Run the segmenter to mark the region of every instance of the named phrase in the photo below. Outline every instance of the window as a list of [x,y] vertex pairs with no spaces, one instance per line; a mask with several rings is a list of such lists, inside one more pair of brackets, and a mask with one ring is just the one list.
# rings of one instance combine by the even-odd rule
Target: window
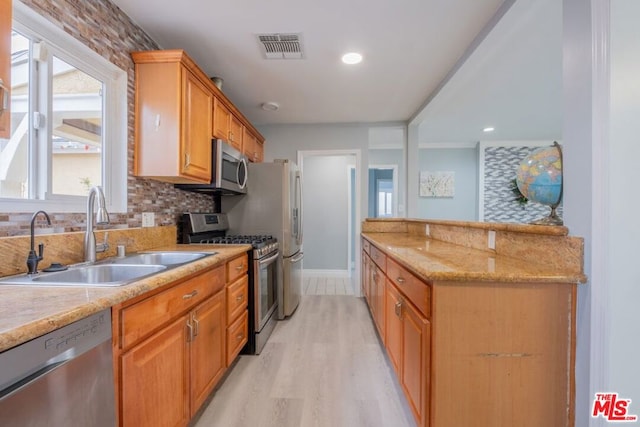
[[126,146],[127,100],[126,73],[19,2],[14,2],[14,21],[12,34],[11,77],[11,134],[9,139],[0,139],[0,211],[29,211],[37,209],[50,209],[57,212],[83,211],[90,186],[102,185],[111,211],[118,212],[126,211]]

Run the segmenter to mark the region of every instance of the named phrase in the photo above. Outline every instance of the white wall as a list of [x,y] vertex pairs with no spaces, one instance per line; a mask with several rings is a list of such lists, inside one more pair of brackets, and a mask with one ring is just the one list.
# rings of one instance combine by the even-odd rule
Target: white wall
[[303,209],[304,215],[304,270],[347,270],[348,224],[348,181],[347,166],[353,163],[351,156],[309,156],[304,159],[303,177],[304,181]]
[[418,159],[419,171],[455,171],[455,190],[454,197],[447,198],[419,197],[417,203],[417,217],[431,219],[445,219],[469,221],[477,221],[478,173],[478,155],[477,148],[419,148],[418,153]]
[[635,176],[638,171],[637,163],[640,158],[640,145],[638,141],[640,133],[640,41],[640,3],[636,0],[611,0],[610,77],[610,118],[609,151],[610,172],[607,190],[610,214],[608,223],[610,251],[609,255],[608,284],[610,309],[609,313],[608,344],[609,379],[608,390],[620,393],[620,397],[632,399],[631,413],[640,417],[640,338],[638,332],[640,325],[640,271],[638,267],[638,243],[640,239],[640,223],[638,216],[640,201],[637,196]]

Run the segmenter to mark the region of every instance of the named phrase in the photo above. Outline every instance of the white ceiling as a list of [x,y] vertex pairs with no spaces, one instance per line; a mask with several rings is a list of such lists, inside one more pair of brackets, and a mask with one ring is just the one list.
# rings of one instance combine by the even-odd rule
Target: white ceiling
[[[419,142],[473,142],[483,140],[560,140],[562,135],[562,2],[557,0],[518,0],[507,12],[463,65],[414,120],[419,126]],[[496,127],[493,133],[483,133],[482,129],[489,126]]]
[[[456,63],[476,36],[500,8],[502,0],[247,0],[220,1],[200,0],[156,0],[152,2],[136,0],[112,0],[150,35],[163,48],[184,48],[207,74],[224,78],[223,90],[232,101],[254,124],[291,123],[330,123],[406,121],[412,117]],[[302,32],[305,58],[301,60],[268,60],[262,58],[255,34],[272,32]],[[361,52],[365,60],[358,66],[346,66],[340,62],[341,54],[353,50]],[[268,101],[276,102],[281,106],[278,112],[262,111],[259,106]],[[455,102],[465,101],[456,97]]]

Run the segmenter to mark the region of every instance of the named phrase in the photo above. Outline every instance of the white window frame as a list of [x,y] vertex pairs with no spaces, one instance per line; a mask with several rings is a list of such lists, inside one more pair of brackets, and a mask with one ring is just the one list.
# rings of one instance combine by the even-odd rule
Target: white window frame
[[[128,115],[127,84],[127,73],[19,1],[13,1],[13,28],[31,37],[42,39],[46,48],[41,50],[42,65],[51,64],[53,55],[75,66],[79,65],[81,70],[104,82],[103,105],[103,116],[102,185],[107,203],[107,209],[111,212],[127,212],[127,119]],[[80,196],[50,194],[51,145],[46,143],[47,149],[46,156],[38,153],[30,155],[30,162],[37,162],[39,171],[46,167],[47,172],[30,178],[40,180],[37,184],[38,192],[35,196],[44,198],[28,199],[0,198],[0,212],[28,212],[42,209],[54,212],[83,212],[86,206],[86,197]],[[51,120],[45,120],[45,132],[37,132],[48,138],[52,135]],[[46,107],[38,108],[47,118],[52,116],[50,101]],[[51,81],[36,83],[50,85]]]

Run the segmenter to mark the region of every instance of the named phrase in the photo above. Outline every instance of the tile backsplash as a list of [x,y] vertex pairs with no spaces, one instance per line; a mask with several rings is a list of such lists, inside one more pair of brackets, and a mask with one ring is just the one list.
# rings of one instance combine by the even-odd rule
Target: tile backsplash
[[[175,225],[180,214],[185,211],[210,211],[214,209],[214,202],[210,196],[174,189],[173,184],[133,177],[134,117],[134,65],[128,52],[160,48],[151,38],[114,4],[107,0],[19,0],[128,73],[128,114],[127,199],[128,208],[126,213],[110,213],[111,224],[107,228],[141,227],[141,212],[155,212],[155,225]],[[32,212],[0,212],[0,237],[28,234]],[[83,230],[85,226],[85,213],[61,213],[49,212],[53,225],[42,232],[71,232]],[[44,221],[37,220],[38,229]]]

